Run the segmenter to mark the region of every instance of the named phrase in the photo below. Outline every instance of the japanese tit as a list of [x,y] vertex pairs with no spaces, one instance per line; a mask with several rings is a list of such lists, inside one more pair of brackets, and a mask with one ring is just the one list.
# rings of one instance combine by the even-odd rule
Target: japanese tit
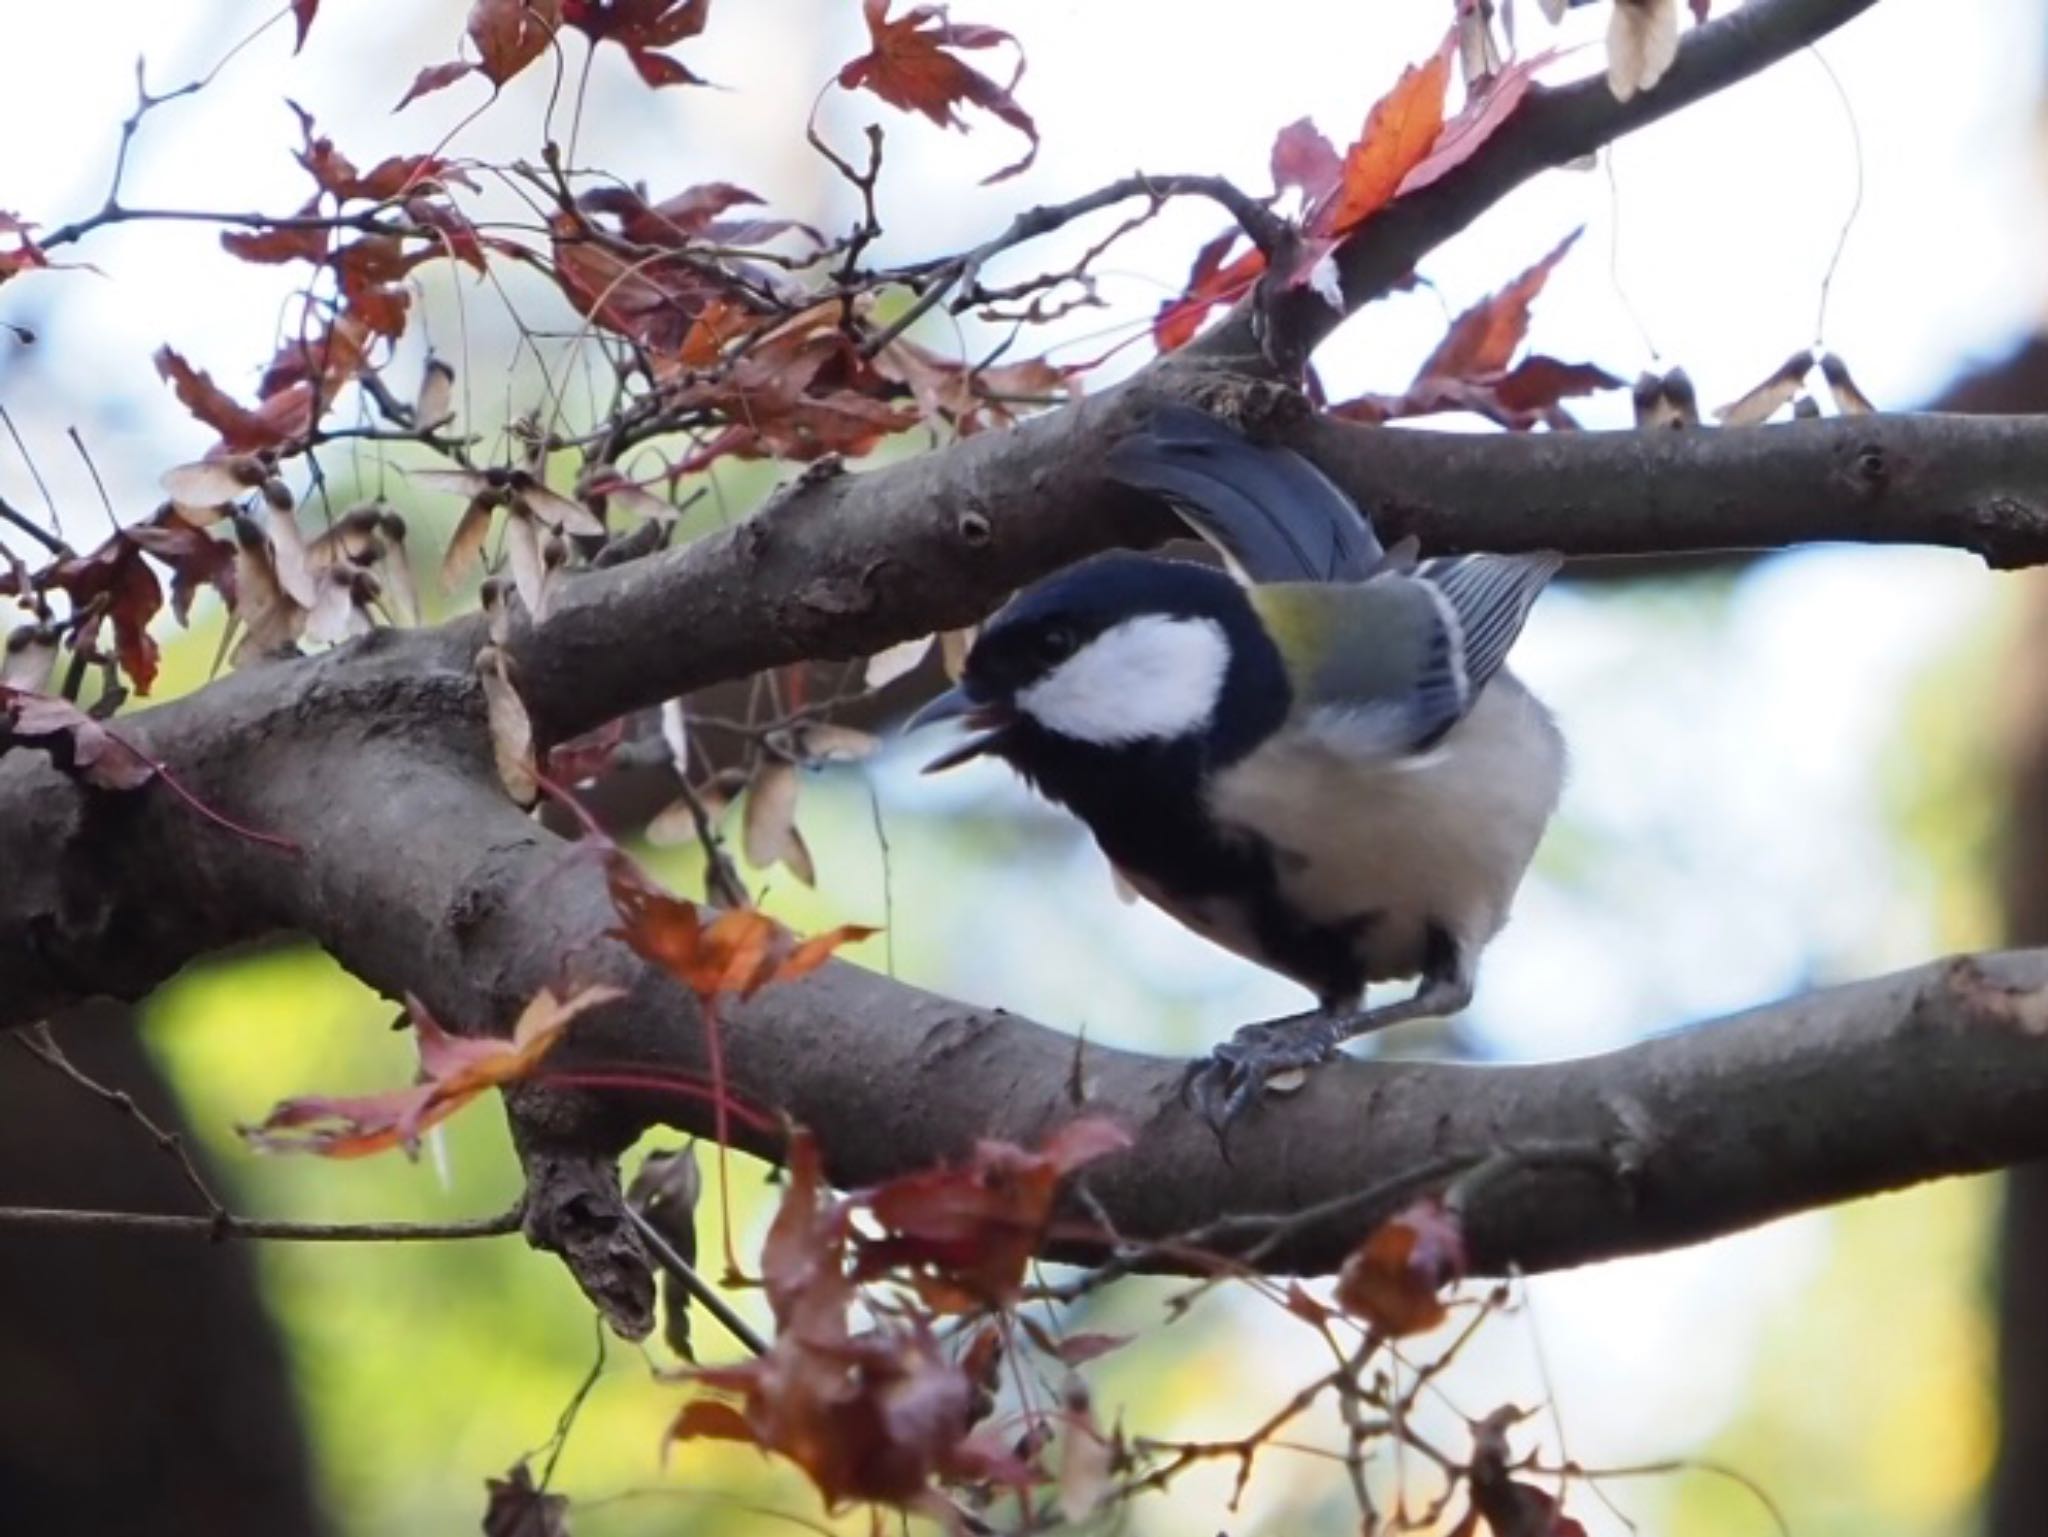
[[[1502,665],[1559,557],[1481,555],[1425,560],[1383,549],[1361,512],[1303,457],[1253,443],[1204,413],[1168,407],[1115,449],[1107,467],[1116,481],[1164,500],[1224,556],[1233,576],[1196,563],[1124,552],[1100,556],[1029,587],[987,624],[968,657],[960,685],[927,705],[910,724],[962,716],[978,733],[931,764],[931,772],[993,754],[1085,822],[1125,883],[1197,933],[1314,991],[1319,1011],[1244,1027],[1191,1080],[1203,1112],[1217,1125],[1236,1117],[1274,1072],[1323,1062],[1344,1039],[1408,1019],[1453,1014],[1470,1002],[1479,955],[1499,931],[1561,792],[1565,749],[1549,713]],[[1413,996],[1367,1010],[1367,984],[1418,975]]]

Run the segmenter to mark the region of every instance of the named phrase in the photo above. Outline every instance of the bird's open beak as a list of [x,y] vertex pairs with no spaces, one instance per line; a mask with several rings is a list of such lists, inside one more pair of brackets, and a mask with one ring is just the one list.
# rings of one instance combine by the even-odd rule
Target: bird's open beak
[[922,772],[929,774],[945,771],[980,756],[994,748],[1015,723],[1015,711],[1005,702],[976,702],[958,687],[943,692],[919,709],[906,724],[906,731],[913,731],[940,721],[960,718],[977,733],[927,764]]

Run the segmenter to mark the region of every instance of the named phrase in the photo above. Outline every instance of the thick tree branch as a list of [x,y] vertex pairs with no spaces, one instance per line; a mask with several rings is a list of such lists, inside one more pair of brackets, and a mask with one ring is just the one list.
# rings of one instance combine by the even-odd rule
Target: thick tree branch
[[[707,683],[791,660],[865,655],[907,637],[974,622],[1016,587],[1076,558],[1119,543],[1150,543],[1175,531],[1167,517],[1103,480],[1097,469],[1111,444],[1166,391],[1154,382],[874,472],[807,476],[752,520],[679,549],[579,580],[545,625],[519,642],[520,682],[538,718],[562,736]],[[1461,436],[1345,424],[1309,416],[1272,387],[1199,375],[1164,375],[1177,394],[1225,404],[1272,437],[1301,448],[1376,516],[1390,537],[1413,532],[1429,550],[1554,548],[1577,557],[1779,547],[1817,541],[1919,542],[1971,549],[1999,568],[2048,562],[2048,418],[1863,417],[1724,431]]]
[[[1526,1148],[1606,1148],[1612,1168],[1538,1158],[1483,1186],[1466,1212],[1478,1267],[1541,1269],[1692,1241],[1806,1207],[2048,1153],[2048,954],[2027,953],[1943,964],[1805,997],[1589,1061],[1519,1067],[1360,1062],[1318,1075],[1298,1097],[1265,1105],[1234,1134],[1229,1159],[1176,1095],[1181,1063],[1092,1047],[1024,1020],[930,996],[845,963],[763,995],[731,1017],[725,1035],[734,1091],[816,1130],[836,1181],[856,1186],[962,1155],[978,1136],[1030,1142],[1082,1110],[1112,1115],[1137,1135],[1136,1147],[1090,1172],[1090,1197],[1123,1241],[1168,1240],[1229,1214],[1296,1214],[1422,1167],[1473,1165]],[[516,1092],[511,1112],[530,1177],[527,1232],[561,1252],[612,1318],[630,1333],[647,1325],[646,1259],[607,1173],[607,1160],[650,1121],[708,1130],[702,1102],[658,1091],[658,1080],[707,1070],[693,998],[607,935],[615,920],[598,863],[519,814],[491,785],[468,674],[425,678],[368,718],[370,695],[343,684],[349,662],[322,660],[247,673],[228,688],[258,731],[262,709],[299,713],[307,758],[291,778],[265,763],[204,765],[244,815],[273,822],[296,806],[318,805],[323,835],[290,860],[137,797],[94,796],[81,821],[112,819],[168,856],[152,886],[160,902],[209,912],[231,891],[251,926],[307,931],[373,986],[419,990],[438,1016],[472,1029],[509,1019],[539,985],[570,975],[624,985],[628,997],[580,1021],[549,1070],[636,1075],[648,1090],[600,1093],[536,1084]],[[1284,1233],[1261,1262],[1290,1268],[1327,1269],[1382,1212],[1349,1202],[1342,1218]],[[742,1141],[772,1155],[773,1137],[749,1132]],[[1064,1254],[1105,1251],[1070,1234]],[[63,781],[40,760],[28,774]]]

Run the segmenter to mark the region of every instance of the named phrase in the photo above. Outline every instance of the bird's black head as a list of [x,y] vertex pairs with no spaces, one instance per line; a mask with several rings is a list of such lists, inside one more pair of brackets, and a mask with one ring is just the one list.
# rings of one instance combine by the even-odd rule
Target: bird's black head
[[1049,793],[1077,808],[1105,778],[1141,773],[1160,791],[1177,774],[1191,777],[1241,756],[1277,726],[1288,710],[1288,688],[1279,653],[1238,585],[1216,570],[1186,562],[1116,552],[1098,557],[1032,586],[989,622],[970,653],[960,686],[922,711],[918,721],[963,715],[980,733],[931,765],[946,768],[986,752],[1001,756]]

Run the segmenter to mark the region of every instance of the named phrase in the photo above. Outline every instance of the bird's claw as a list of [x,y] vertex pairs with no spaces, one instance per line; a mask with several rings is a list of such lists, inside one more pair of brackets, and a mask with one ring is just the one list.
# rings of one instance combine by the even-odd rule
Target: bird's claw
[[1207,1057],[1191,1064],[1183,1084],[1183,1097],[1220,1136],[1260,1095],[1275,1074],[1321,1065],[1333,1055],[1343,1035],[1335,1018],[1321,1013],[1255,1023],[1243,1027]]

